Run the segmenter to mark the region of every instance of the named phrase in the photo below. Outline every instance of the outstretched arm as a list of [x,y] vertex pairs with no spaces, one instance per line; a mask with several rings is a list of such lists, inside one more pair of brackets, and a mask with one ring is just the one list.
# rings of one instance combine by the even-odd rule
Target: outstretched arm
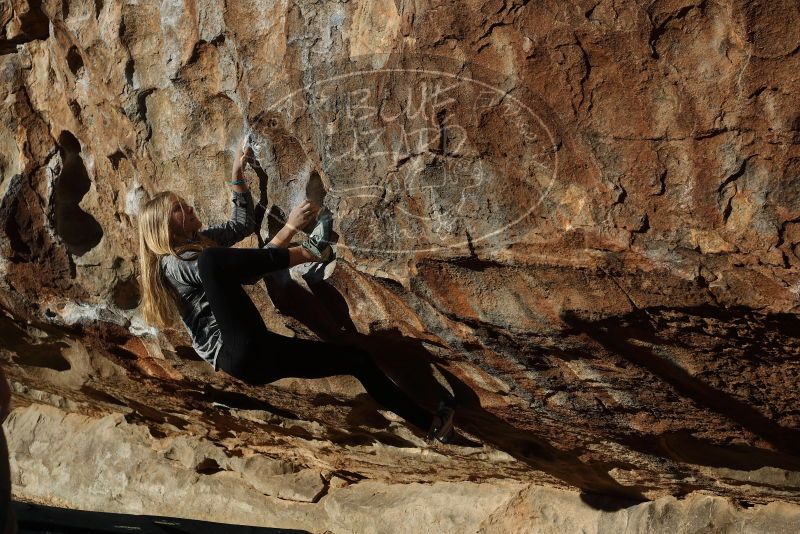
[[234,205],[230,219],[222,224],[214,225],[199,232],[215,241],[219,246],[228,247],[240,241],[255,231],[254,205],[251,191],[243,177],[243,169],[247,160],[252,154],[252,149],[246,145],[246,138],[236,153],[231,174],[232,200]]
[[245,136],[235,155],[231,175],[231,185],[234,192],[243,193],[249,191],[249,187],[243,177],[243,170],[248,159],[253,156],[252,148],[248,144],[248,137]]

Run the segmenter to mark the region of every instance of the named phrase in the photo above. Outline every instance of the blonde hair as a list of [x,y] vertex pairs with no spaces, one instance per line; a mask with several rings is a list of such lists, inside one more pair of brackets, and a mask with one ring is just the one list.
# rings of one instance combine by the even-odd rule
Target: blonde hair
[[160,328],[171,327],[176,324],[176,314],[179,295],[174,287],[165,276],[160,261],[163,256],[171,254],[182,260],[180,254],[187,251],[193,251],[198,253],[190,259],[195,259],[204,248],[216,245],[213,241],[200,234],[200,242],[188,243],[177,243],[171,229],[170,222],[173,203],[181,198],[172,191],[163,191],[156,194],[141,206],[138,214],[139,230],[139,249],[141,300],[141,311],[143,319],[150,324]]

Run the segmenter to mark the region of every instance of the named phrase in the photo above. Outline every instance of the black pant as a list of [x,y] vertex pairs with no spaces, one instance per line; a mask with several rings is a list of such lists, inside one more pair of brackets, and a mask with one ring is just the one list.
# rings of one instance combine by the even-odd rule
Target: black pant
[[289,250],[278,248],[230,248],[212,247],[202,251],[198,259],[198,270],[210,305],[221,331],[223,346],[218,357],[219,368],[250,384],[262,384],[286,377],[315,378],[346,374],[355,376],[376,401],[423,430],[427,430],[432,420],[431,414],[416,404],[384,374],[366,351],[343,345],[286,337],[268,331],[259,312],[241,285],[242,281],[264,275],[269,272],[289,268]]

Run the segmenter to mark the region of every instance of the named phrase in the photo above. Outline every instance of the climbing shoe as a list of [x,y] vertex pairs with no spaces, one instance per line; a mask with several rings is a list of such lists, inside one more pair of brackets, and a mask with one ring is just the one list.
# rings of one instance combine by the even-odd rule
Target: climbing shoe
[[427,436],[429,441],[435,439],[445,444],[449,442],[455,434],[455,430],[453,425],[454,409],[443,402],[445,401],[440,401],[436,413],[433,417],[430,429]]
[[332,228],[332,216],[329,210],[323,208],[318,218],[315,226],[302,246],[307,250],[315,257],[316,261],[325,262],[331,259],[333,252],[329,241],[331,236]]

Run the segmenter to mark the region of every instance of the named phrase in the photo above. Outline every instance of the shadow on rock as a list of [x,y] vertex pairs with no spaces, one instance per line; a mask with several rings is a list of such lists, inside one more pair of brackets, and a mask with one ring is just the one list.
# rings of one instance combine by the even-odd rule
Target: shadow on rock
[[216,403],[229,408],[244,410],[255,410],[264,411],[287,419],[298,420],[298,416],[293,413],[275,406],[264,400],[255,398],[238,392],[222,390],[217,389],[209,385],[203,385],[203,389],[201,393],[204,401],[209,402]]
[[[660,309],[638,310],[621,317],[613,317],[594,322],[587,321],[568,312],[561,317],[571,329],[564,333],[575,335],[585,334],[609,351],[648,371],[668,384],[682,396],[723,416],[772,444],[779,452],[743,446],[722,446],[710,444],[684,433],[674,433],[655,436],[638,436],[619,442],[639,451],[693,464],[747,470],[768,466],[794,470],[800,470],[800,431],[779,425],[751,405],[706,383],[672,361],[657,354],[646,345],[666,347],[675,346],[692,349],[685,341],[673,340],[660,335],[650,317]],[[796,337],[800,327],[800,321],[794,316],[764,316],[751,319],[758,322],[755,336],[767,339],[767,331],[785,330],[784,337]],[[678,310],[683,316],[716,317],[734,325],[741,314],[753,315],[751,311],[718,309],[710,306]],[[755,347],[746,351],[752,357],[767,358],[768,347]]]
[[[384,371],[399,387],[410,394],[420,405],[432,411],[439,399],[451,395],[446,387],[435,378],[433,366],[440,372],[455,397],[456,409],[456,426],[535,469],[582,490],[586,503],[603,510],[617,510],[648,500],[640,493],[643,488],[622,486],[607,473],[614,465],[585,462],[579,458],[582,451],[563,451],[553,446],[536,434],[517,428],[481,407],[479,397],[467,384],[445,368],[445,364],[426,348],[423,341],[405,336],[397,329],[385,330],[367,335],[358,333],[351,319],[346,299],[329,283],[320,280],[308,285],[313,294],[293,283],[286,273],[277,273],[280,287],[275,287],[276,279],[271,276],[267,278],[267,286],[274,303],[281,312],[300,321],[325,341],[347,344],[369,352]],[[462,436],[454,445],[471,446],[480,445]]]
[[616,510],[634,505],[647,500],[641,492],[644,488],[623,486],[607,473],[614,465],[596,462],[584,462],[579,457],[583,451],[579,450],[567,451],[556,448],[537,434],[519,429],[481,407],[479,398],[470,387],[447,370],[441,369],[442,373],[453,388],[458,402],[456,425],[461,428],[537,470],[541,471],[568,484],[581,489],[586,503],[604,510]]

